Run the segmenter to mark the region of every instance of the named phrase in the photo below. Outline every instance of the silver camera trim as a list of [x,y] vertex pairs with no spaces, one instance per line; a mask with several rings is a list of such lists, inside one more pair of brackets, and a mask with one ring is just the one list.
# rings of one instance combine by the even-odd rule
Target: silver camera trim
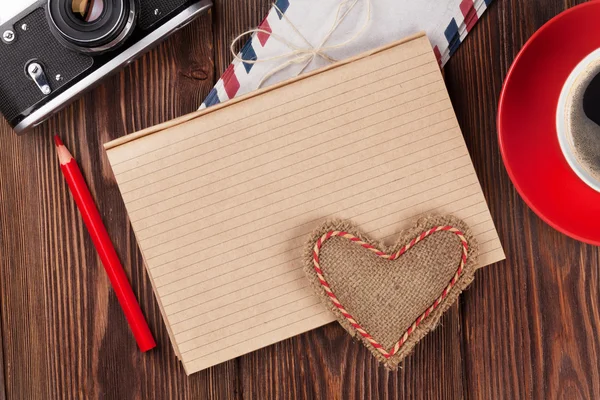
[[175,32],[212,7],[212,0],[204,0],[192,5],[178,14],[154,31],[124,51],[113,59],[78,82],[33,112],[14,127],[15,133],[22,134],[39,125],[56,112],[70,104],[75,98],[83,93],[88,89],[119,69],[131,63],[141,55],[149,50],[167,36]]

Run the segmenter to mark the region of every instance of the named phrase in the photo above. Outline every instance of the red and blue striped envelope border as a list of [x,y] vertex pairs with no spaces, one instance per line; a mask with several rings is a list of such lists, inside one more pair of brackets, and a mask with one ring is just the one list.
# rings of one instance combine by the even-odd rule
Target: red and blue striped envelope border
[[[457,0],[458,4],[456,17],[451,18],[444,31],[445,42],[443,47],[436,45],[433,50],[441,67],[449,60],[483,14],[493,0]],[[240,95],[240,82],[250,75],[254,64],[238,60],[234,60],[223,74],[206,98],[201,108],[209,107],[228,100]],[[250,37],[239,53],[239,57],[244,60],[258,60],[255,49],[258,46],[264,47],[268,42],[272,31],[270,21],[276,18],[281,20],[295,0],[277,0],[267,15],[260,24],[258,28],[264,32],[257,32]]]

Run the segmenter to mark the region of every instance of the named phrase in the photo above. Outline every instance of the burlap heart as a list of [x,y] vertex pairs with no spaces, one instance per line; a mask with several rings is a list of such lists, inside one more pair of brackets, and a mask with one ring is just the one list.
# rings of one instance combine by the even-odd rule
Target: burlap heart
[[472,282],[476,268],[477,245],[467,225],[456,217],[437,217],[422,218],[416,226],[400,234],[396,245],[388,246],[370,239],[350,222],[338,220],[326,223],[314,232],[307,246],[305,256],[305,272],[322,301],[334,312],[341,325],[353,336],[360,337],[365,345],[387,368],[395,370],[402,359],[408,355],[419,340],[435,327],[442,315],[454,302],[462,291]]

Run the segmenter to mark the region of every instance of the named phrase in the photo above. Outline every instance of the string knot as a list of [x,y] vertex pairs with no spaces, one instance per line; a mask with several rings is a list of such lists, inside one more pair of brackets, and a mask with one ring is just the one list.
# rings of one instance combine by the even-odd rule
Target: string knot
[[[316,58],[321,58],[330,63],[338,61],[327,53],[334,49],[342,48],[351,43],[364,33],[371,19],[371,0],[365,0],[367,4],[367,13],[363,26],[349,39],[336,45],[330,46],[324,46],[327,42],[360,0],[344,0],[340,4],[337,10],[336,17],[333,24],[321,42],[318,46],[313,46],[298,29],[286,15],[282,12],[275,3],[273,6],[300,39],[305,43],[306,47],[299,47],[295,45],[287,39],[273,33],[260,28],[251,29],[241,34],[234,39],[231,44],[230,49],[235,59],[248,64],[254,64],[286,59],[288,60],[266,73],[259,83],[257,88],[261,88],[270,77],[294,64],[304,64],[303,68],[298,73],[299,76],[310,64]],[[256,33],[265,33],[287,46],[291,51],[283,54],[258,60],[248,60],[241,57],[235,51],[236,45],[244,36]]]

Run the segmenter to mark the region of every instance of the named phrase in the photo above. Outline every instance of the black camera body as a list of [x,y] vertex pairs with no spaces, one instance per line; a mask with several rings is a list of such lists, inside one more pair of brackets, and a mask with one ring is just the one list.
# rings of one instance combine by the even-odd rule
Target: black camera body
[[18,134],[26,132],[45,121],[54,113],[67,105],[78,96],[159,43],[169,35],[209,9],[213,4],[208,0],[39,0],[16,16],[0,26],[0,111]]

